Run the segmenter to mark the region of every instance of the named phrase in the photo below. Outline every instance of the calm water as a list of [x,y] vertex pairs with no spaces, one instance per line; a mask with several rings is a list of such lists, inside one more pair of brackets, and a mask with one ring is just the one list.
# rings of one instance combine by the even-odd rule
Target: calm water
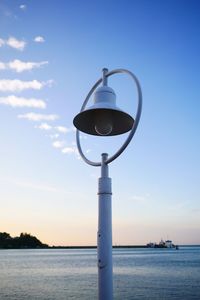
[[[0,300],[39,300],[88,299],[97,299],[97,279],[96,256],[96,250],[55,250],[0,250]],[[114,264],[114,299],[179,299],[184,300],[200,299],[200,247],[181,247],[178,251],[174,250],[160,249],[115,249],[113,254]]]

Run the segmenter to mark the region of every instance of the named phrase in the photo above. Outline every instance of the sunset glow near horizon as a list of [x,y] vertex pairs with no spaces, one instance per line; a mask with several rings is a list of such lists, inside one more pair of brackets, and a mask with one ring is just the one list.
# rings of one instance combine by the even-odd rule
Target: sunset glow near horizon
[[[0,117],[1,122],[0,175],[0,232],[9,232],[13,237],[25,232],[37,236],[41,241],[50,245],[96,245],[97,218],[98,212],[97,181],[100,174],[100,168],[90,166],[81,160],[77,152],[73,122],[74,116],[78,113],[87,94],[93,85],[102,75],[101,69],[106,67],[110,70],[120,68],[128,69],[138,77],[142,87],[144,103],[141,120],[136,133],[130,145],[118,159],[109,165],[109,172],[112,179],[113,200],[113,245],[139,245],[151,242],[159,242],[161,238],[170,239],[176,244],[200,244],[200,193],[199,189],[200,175],[200,133],[200,91],[199,87],[200,77],[200,1],[146,1],[120,1],[63,1],[22,1],[1,0],[0,7]],[[137,96],[135,88],[129,77],[120,74],[110,77],[107,84],[115,90],[117,97],[117,105],[131,114],[135,113],[137,102]],[[119,137],[93,137],[81,134],[81,142],[85,151],[90,159],[99,161],[102,152],[108,152],[111,156],[125,140],[126,134]]]

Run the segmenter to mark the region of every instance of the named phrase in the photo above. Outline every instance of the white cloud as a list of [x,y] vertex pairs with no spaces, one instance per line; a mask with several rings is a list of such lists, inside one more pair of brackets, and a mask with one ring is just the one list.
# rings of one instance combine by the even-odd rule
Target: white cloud
[[23,4],[19,6],[20,9],[24,11],[26,10],[27,6],[24,4]]
[[14,95],[9,95],[11,96],[4,97],[0,97],[0,104],[9,105],[7,106],[16,107],[27,107],[38,108],[42,109],[46,108],[46,104],[43,100],[31,98],[28,98],[18,97]]
[[68,128],[67,128],[63,126],[56,126],[55,129],[60,132],[63,133],[67,133],[68,132]]
[[46,41],[45,40],[44,37],[40,36],[36,36],[34,39],[34,41],[38,43],[42,43]]
[[70,129],[66,127],[62,126],[56,126],[55,129],[60,132],[63,133],[71,132],[70,131]]
[[48,136],[52,139],[57,139],[59,136],[59,134],[52,134]]
[[60,141],[56,140],[58,141],[54,141],[52,144],[53,147],[58,148],[63,148],[65,144],[65,142],[64,141]]
[[50,80],[46,82],[41,82],[36,80],[28,81],[23,81],[16,79],[12,80],[8,79],[4,79],[0,80],[0,91],[3,92],[8,92],[6,91],[13,92],[20,92],[24,90],[31,89],[39,90],[43,88],[43,87],[47,85],[49,86],[52,84],[52,80]]
[[11,47],[18,50],[22,50],[20,51],[24,50],[25,46],[26,46],[26,42],[22,40],[18,40],[14,37],[10,37],[6,42],[5,40],[5,44],[6,44]]
[[[68,133],[74,131],[74,127],[66,128],[68,127],[62,126],[51,126],[46,123],[42,123],[39,127],[38,125],[37,128],[45,130],[49,130],[51,129],[55,131],[58,131],[60,133],[65,133],[63,134]],[[56,138],[60,135],[58,134],[54,134],[50,135],[50,138],[54,139],[55,138]]]
[[73,147],[66,147],[62,149],[62,153],[67,154],[72,154],[75,153],[73,154],[78,154],[77,148]]
[[43,114],[39,114],[31,112],[31,113],[24,114],[20,115],[18,115],[18,118],[22,119],[26,119],[32,121],[53,121],[59,118],[59,116],[54,114],[48,114],[50,115]]
[[46,123],[42,123],[38,126],[35,127],[38,128],[42,130],[51,130],[52,128],[52,126]]
[[31,70],[34,68],[39,68],[44,65],[48,64],[48,61],[36,62],[24,62],[17,59],[15,60],[14,60],[6,64],[3,65],[8,69],[14,70],[15,71],[19,73],[24,71]]

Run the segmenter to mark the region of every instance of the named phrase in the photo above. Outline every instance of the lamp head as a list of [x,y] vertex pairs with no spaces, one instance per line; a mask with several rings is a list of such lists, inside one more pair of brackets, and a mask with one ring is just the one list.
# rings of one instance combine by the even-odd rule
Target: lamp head
[[109,87],[104,85],[96,89],[96,91],[94,94],[94,104],[87,109],[81,112],[74,118],[73,122],[75,127],[79,130],[88,134],[100,136],[110,136],[122,134],[128,132],[133,127],[134,119],[130,115],[124,112],[116,106],[116,95],[113,89]]

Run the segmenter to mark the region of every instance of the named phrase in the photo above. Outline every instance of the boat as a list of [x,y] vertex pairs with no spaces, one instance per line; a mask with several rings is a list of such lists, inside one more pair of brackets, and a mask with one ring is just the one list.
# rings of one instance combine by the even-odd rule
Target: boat
[[162,241],[164,240],[162,238],[158,244],[156,243],[151,242],[146,245],[149,248],[166,248],[171,249],[173,248],[177,250],[179,249],[178,245],[174,245],[171,240]]

